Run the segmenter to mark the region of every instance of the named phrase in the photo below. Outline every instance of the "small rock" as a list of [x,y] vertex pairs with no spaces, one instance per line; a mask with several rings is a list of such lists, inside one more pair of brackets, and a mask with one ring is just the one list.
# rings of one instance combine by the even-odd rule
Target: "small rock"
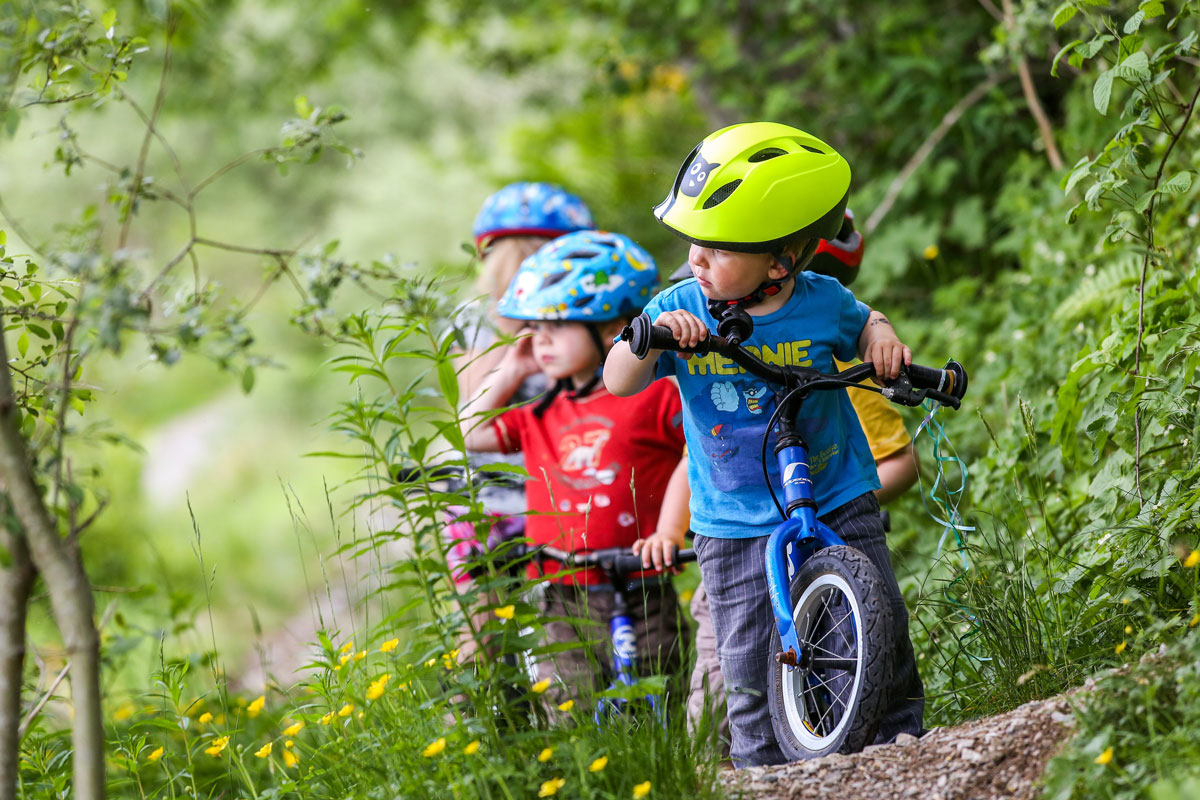
[[948,782],[948,778],[945,774],[941,774],[938,778],[936,782],[936,788],[942,789]]
[[902,747],[909,746],[918,742],[920,740],[915,736],[908,733],[899,733],[894,740],[894,745]]
[[961,749],[960,757],[964,760],[973,763],[977,763],[984,760],[984,756],[975,750],[968,748]]
[[1053,722],[1061,724],[1067,724],[1073,721],[1073,715],[1063,713],[1058,711],[1055,711],[1051,713],[1050,717]]

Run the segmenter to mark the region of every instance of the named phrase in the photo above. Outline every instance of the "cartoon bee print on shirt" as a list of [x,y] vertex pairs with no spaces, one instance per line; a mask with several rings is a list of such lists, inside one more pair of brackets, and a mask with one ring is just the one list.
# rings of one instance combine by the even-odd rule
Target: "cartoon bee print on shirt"
[[721,164],[717,163],[710,163],[698,152],[686,172],[679,193],[691,197],[698,197],[712,171]]

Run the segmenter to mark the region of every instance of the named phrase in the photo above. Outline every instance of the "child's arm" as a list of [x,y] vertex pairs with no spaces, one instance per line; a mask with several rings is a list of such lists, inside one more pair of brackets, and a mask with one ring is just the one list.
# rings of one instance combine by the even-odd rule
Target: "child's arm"
[[876,466],[881,486],[876,492],[880,505],[884,505],[903,494],[918,480],[917,456],[911,441],[905,447],[877,461]]
[[[631,351],[627,342],[622,341],[614,345],[607,357],[603,374],[606,388],[613,394],[619,396],[630,396],[643,390],[653,381],[656,362],[664,350],[650,349],[644,360],[639,360]],[[675,310],[661,313],[653,324],[669,327],[677,342],[686,347],[696,347],[708,334],[708,329],[697,317],[684,310]],[[690,358],[690,354],[681,353],[679,357]]]
[[648,569],[652,567],[659,570],[673,566],[672,554],[675,548],[683,549],[685,542],[685,535],[690,523],[690,515],[688,509],[690,493],[687,477],[687,460],[686,455],[675,468],[665,490],[659,513],[657,530],[646,539],[635,541],[631,549],[634,554],[641,554],[643,566]]
[[862,361],[875,364],[877,380],[889,380],[898,377],[901,364],[907,365],[912,363],[911,350],[900,341],[887,318],[880,312],[872,310],[860,334],[858,342],[858,354]]
[[493,426],[474,419],[479,413],[500,408],[513,396],[523,381],[538,370],[532,354],[532,336],[523,336],[507,349],[496,368],[485,377],[478,394],[467,400],[460,413],[462,420],[465,443],[468,450],[494,452],[503,449],[497,433]]

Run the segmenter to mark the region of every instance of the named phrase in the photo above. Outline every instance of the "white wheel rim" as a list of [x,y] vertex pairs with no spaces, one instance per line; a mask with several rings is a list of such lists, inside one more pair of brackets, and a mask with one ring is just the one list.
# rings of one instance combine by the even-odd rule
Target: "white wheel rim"
[[[808,726],[814,722],[820,724],[822,720],[811,720],[800,699],[801,693],[808,688],[804,682],[809,678],[798,670],[790,670],[781,664],[784,709],[788,724],[794,736],[805,749],[813,751],[823,750],[842,733],[855,715],[845,712],[854,708],[861,690],[862,670],[863,617],[857,598],[846,580],[837,574],[829,573],[820,576],[807,586],[793,609],[793,621],[802,645],[808,634],[807,612],[821,608],[823,601],[827,610],[828,602],[817,598],[822,596],[835,597],[839,595],[846,603],[850,620],[853,624],[857,665],[850,685],[839,692],[836,704],[844,710],[833,729],[821,736]],[[844,618],[837,623],[840,627]]]

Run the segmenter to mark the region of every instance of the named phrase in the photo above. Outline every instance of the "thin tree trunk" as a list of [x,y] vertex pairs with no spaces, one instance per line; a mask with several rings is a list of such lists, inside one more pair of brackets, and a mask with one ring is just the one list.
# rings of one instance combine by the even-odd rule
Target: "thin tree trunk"
[[[70,682],[74,716],[72,733],[74,782],[72,795],[79,800],[102,800],[105,792],[103,727],[100,688],[100,662],[92,592],[76,542],[61,536],[45,504],[43,494],[35,480],[26,443],[19,430],[15,398],[9,369],[0,367],[0,487],[7,495],[25,538],[34,566],[43,578],[49,594],[53,614],[71,662]],[[0,335],[0,364],[8,364],[6,344]]]
[[0,568],[0,800],[13,800],[16,795],[19,762],[18,751],[21,714],[21,695],[25,646],[25,628],[27,604],[36,573],[24,540],[19,534],[0,524],[0,546],[9,565]]

